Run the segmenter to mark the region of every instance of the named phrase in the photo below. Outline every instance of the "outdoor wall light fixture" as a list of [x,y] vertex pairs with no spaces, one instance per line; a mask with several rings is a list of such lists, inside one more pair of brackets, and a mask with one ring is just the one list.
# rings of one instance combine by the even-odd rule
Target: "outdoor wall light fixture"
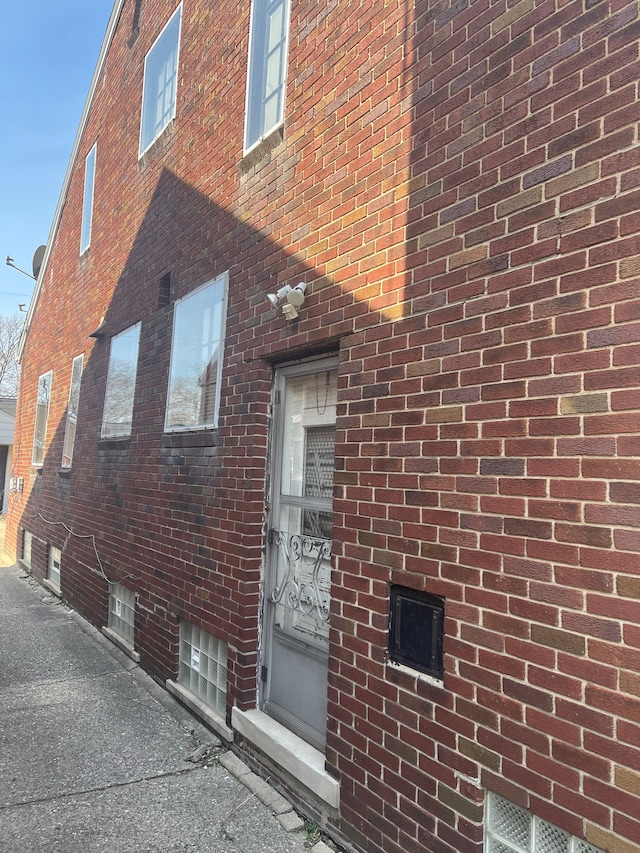
[[274,308],[284,302],[282,309],[283,314],[288,320],[292,320],[298,317],[299,311],[305,300],[305,294],[307,287],[307,283],[301,282],[294,287],[285,284],[274,293],[269,293],[266,297]]

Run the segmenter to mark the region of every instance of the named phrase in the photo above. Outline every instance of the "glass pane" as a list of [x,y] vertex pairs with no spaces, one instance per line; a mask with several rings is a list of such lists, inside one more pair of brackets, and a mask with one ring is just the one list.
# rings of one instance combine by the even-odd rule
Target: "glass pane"
[[62,466],[67,468],[71,466],[75,440],[80,389],[83,364],[83,355],[79,355],[73,360],[70,391],[63,448]]
[[181,622],[181,632],[179,681],[205,703],[222,714],[226,712],[226,678],[227,644],[213,635],[186,622]]
[[[287,382],[284,406],[284,426],[281,481],[281,491],[283,495],[314,497],[331,497],[333,488],[333,449],[337,396],[337,370],[330,370],[308,376],[294,377]],[[311,434],[308,460],[306,459],[308,434]],[[326,428],[324,433],[317,431],[322,427]],[[323,494],[314,494],[319,488]]]
[[87,249],[90,243],[91,227],[93,202],[95,167],[96,148],[95,144],[87,156],[85,163],[85,172],[83,204],[80,253]]
[[528,812],[516,805],[496,795],[491,794],[489,808],[489,830],[519,849],[528,851],[530,846],[531,818]]
[[183,429],[216,425],[219,400],[219,381],[223,351],[223,331],[226,278],[221,277],[177,303],[175,307],[171,365],[166,422],[166,429]]
[[488,853],[519,853],[516,849],[501,842],[494,839],[489,839],[488,842],[487,849]]
[[144,152],[158,136],[175,115],[178,54],[181,8],[179,7],[147,55],[145,62],[143,102],[141,124],[140,153]]
[[127,435],[131,432],[140,329],[140,323],[112,339],[103,417],[102,436]]
[[37,396],[36,415],[33,452],[32,461],[35,464],[43,464],[44,458],[48,417],[51,385],[52,373],[48,372],[39,378]]
[[534,845],[533,849],[538,853],[569,853],[570,848],[571,836],[561,829],[545,821],[536,818],[534,822]]
[[275,606],[275,624],[279,629],[307,642],[326,647],[329,623],[333,482],[335,443],[335,425],[337,394],[337,369],[287,378],[284,394],[283,411],[281,486],[280,508],[276,528],[272,533],[276,568],[275,581],[270,593]]
[[270,52],[280,43],[284,40],[285,36],[284,24],[285,20],[285,11],[284,0],[276,4],[278,5],[273,5],[268,13],[267,30],[268,34],[267,41],[267,51]]
[[269,96],[280,88],[282,80],[282,56],[283,52],[281,47],[269,55],[266,65],[265,86],[265,98],[269,98]]
[[49,555],[49,562],[48,579],[59,587],[60,585],[60,565],[61,555],[59,549],[51,547]]
[[287,60],[286,53],[287,0],[276,0],[272,2],[265,0],[254,0],[252,10],[250,60],[247,82],[248,90],[245,146],[250,147],[280,124],[283,118],[284,86],[285,69]]

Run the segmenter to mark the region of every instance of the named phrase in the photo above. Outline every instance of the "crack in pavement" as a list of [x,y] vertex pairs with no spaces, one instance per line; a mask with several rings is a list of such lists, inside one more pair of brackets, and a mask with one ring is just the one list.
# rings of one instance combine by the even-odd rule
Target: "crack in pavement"
[[59,794],[25,800],[20,802],[0,804],[0,812],[6,811],[13,808],[49,803],[79,796],[115,790],[142,783],[175,777],[182,777],[194,772],[200,771],[211,765],[203,764],[187,768],[159,773],[121,782],[113,782],[99,786],[71,791]]

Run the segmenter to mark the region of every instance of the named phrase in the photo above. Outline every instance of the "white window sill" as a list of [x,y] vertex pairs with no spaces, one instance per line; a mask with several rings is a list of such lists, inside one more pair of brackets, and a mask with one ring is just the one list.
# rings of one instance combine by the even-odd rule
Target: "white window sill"
[[264,753],[323,801],[332,808],[338,809],[340,801],[340,783],[326,771],[324,754],[310,745],[264,713],[256,709],[243,712],[234,707],[232,713],[232,725],[235,730]]
[[390,669],[398,671],[417,679],[419,681],[444,690],[444,678],[440,678],[420,671],[403,664],[390,660],[386,662],[386,666]]
[[233,740],[233,730],[229,728],[221,717],[192,693],[182,685],[167,678],[165,685],[167,690],[198,717],[221,738],[230,744]]
[[140,661],[140,654],[131,646],[117,633],[107,626],[103,626],[101,630],[104,635],[109,639],[122,651],[138,664]]
[[281,144],[284,138],[283,125],[280,124],[244,151],[241,159],[238,164],[238,169],[242,175],[246,174],[253,168],[265,161],[270,160],[271,152]]

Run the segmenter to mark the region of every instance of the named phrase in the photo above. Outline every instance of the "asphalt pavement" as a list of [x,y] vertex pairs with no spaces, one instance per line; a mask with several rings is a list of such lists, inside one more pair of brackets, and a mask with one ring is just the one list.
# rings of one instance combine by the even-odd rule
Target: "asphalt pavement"
[[286,800],[222,745],[205,727],[105,637],[16,566],[0,566],[0,853],[128,853],[168,853],[174,851],[229,853],[330,853],[330,848],[311,834]]

